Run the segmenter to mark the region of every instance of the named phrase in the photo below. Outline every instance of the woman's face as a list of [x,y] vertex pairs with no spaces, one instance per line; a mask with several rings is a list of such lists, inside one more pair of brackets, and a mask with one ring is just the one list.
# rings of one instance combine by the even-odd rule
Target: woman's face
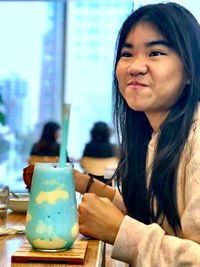
[[141,23],[131,30],[128,34],[121,52],[121,56],[118,62],[116,70],[116,74],[119,86],[119,90],[130,108],[136,111],[141,111],[145,112],[148,118],[157,114],[161,114],[166,115],[171,107],[177,100],[186,84],[186,77],[183,64],[181,58],[169,47],[167,42],[160,33],[153,28],[149,23]]

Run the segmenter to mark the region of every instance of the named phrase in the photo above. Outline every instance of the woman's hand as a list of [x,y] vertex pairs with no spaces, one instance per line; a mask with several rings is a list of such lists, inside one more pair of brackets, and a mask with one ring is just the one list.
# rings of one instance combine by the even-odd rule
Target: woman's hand
[[85,190],[87,183],[87,179],[89,179],[84,177],[87,175],[85,175],[79,171],[75,169],[73,169],[74,179],[75,187],[76,191],[82,194],[86,193],[85,192]]
[[[32,164],[28,166],[23,169],[23,178],[26,185],[26,187],[29,191],[30,192],[31,185],[34,168],[34,165]],[[78,185],[82,183],[81,176],[82,174],[78,171],[74,169],[75,184],[76,188],[78,188],[82,186],[83,185]],[[79,191],[81,190],[76,190]]]
[[79,218],[79,228],[81,233],[104,241],[111,244],[114,244],[115,239],[120,226],[124,216],[121,212],[109,199],[105,198],[99,198],[96,194],[88,193],[83,195],[82,201],[78,208]]
[[29,191],[30,192],[31,185],[34,168],[34,165],[32,164],[27,167],[23,169],[23,178],[26,185],[26,187]]

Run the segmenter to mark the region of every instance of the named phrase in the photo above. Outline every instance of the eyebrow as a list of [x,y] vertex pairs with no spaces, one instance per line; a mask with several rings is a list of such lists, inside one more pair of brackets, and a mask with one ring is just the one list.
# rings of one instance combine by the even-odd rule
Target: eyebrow
[[[147,42],[145,44],[146,47],[149,47],[157,45],[163,45],[167,47],[171,47],[170,43],[168,41],[162,40],[157,40],[153,41]],[[123,44],[122,49],[125,48],[133,48],[134,46],[132,44],[128,43],[124,43],[124,46]]]
[[150,47],[156,45],[163,45],[169,47],[170,47],[170,43],[168,41],[164,40],[154,40],[156,41],[152,41],[145,43],[145,46]]

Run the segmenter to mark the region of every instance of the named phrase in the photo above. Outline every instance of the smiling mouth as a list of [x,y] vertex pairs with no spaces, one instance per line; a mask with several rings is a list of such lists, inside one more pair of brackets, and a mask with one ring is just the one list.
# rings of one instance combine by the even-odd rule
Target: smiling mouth
[[147,86],[147,85],[142,83],[136,82],[131,82],[129,83],[128,84],[128,88],[133,89],[141,89]]

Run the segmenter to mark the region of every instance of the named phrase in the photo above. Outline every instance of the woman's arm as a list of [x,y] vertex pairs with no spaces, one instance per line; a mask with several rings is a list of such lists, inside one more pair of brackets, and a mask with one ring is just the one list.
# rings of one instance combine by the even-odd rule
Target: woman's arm
[[[101,182],[96,179],[94,179],[90,187],[88,192],[94,193],[99,196],[101,197],[105,197],[111,200],[111,202],[114,198],[116,191],[116,189]],[[86,191],[87,186],[90,179],[90,177],[89,176],[78,171],[74,169],[74,178],[76,190],[82,194],[84,194]],[[30,191],[32,179],[32,177],[34,169],[34,165],[32,164],[27,167],[23,169],[23,178],[26,185],[26,188]]]
[[[101,182],[94,178],[92,183],[90,187],[88,192],[96,194],[97,196],[107,198],[113,201],[116,191],[116,189],[112,187]],[[89,175],[84,174],[74,169],[74,176],[76,191],[81,192],[79,193],[84,194],[86,191],[87,186],[90,179]]]
[[113,248],[112,257],[118,260],[124,261],[133,265],[137,263],[138,266],[153,267],[161,266],[164,267],[180,267],[184,266],[191,267],[196,267],[200,266],[200,125],[195,126],[195,134],[193,135],[191,131],[187,145],[183,152],[183,156],[180,162],[177,180],[177,194],[179,211],[182,229],[181,230],[181,238],[169,235],[169,229],[164,227],[164,230],[157,224],[146,225],[138,221],[126,216],[120,226]]
[[179,211],[182,228],[180,238],[169,234],[170,230],[169,226],[162,227],[158,224],[154,223],[146,225],[128,216],[125,216],[115,209],[114,205],[107,200],[103,203],[95,196],[97,200],[93,198],[92,194],[86,194],[79,208],[79,219],[81,227],[81,231],[94,237],[99,238],[114,245],[112,253],[112,257],[120,261],[126,262],[134,266],[157,267],[180,267],[184,266],[191,267],[200,267],[200,125],[196,131],[196,135],[189,138],[187,149],[184,150],[180,163],[177,180],[177,194]]
[[191,267],[200,267],[200,244],[190,240],[168,235],[165,232],[158,224],[154,224],[146,225],[138,221],[133,219],[126,215],[121,224],[117,235],[115,239],[113,250],[111,256],[115,259],[128,263],[134,266],[157,267],[180,267],[184,266]]

